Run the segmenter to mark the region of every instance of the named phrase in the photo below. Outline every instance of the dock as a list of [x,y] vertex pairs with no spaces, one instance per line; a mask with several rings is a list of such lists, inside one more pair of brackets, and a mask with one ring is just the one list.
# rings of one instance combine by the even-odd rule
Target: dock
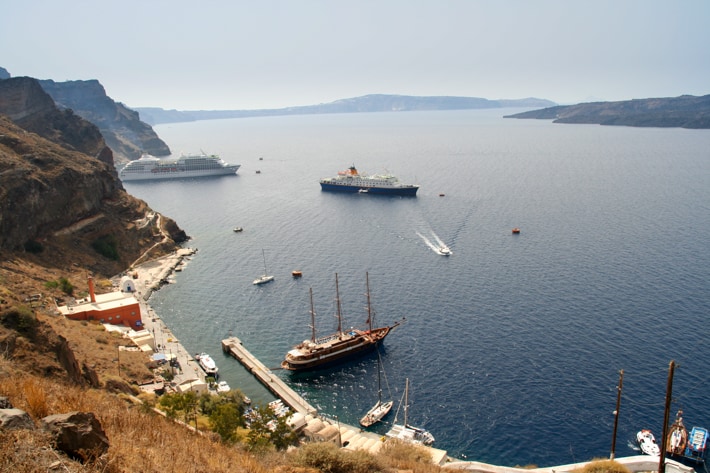
[[282,381],[278,376],[274,376],[271,370],[262,363],[248,351],[237,337],[231,337],[221,341],[223,351],[233,356],[253,374],[265,387],[297,413],[314,416],[317,414],[317,410],[304,399]]
[[[333,418],[325,415],[319,415],[316,409],[292,389],[246,349],[239,338],[231,337],[221,341],[223,351],[234,357],[269,390],[297,413],[294,417],[299,416],[303,418],[301,423],[305,436],[313,441],[327,441],[335,443],[341,447],[350,450],[363,450],[376,454],[382,447],[387,438],[374,433],[366,431],[358,427],[348,425],[338,421],[337,417]],[[431,455],[431,459],[434,464],[443,465],[447,459],[446,451],[430,447],[422,447]]]

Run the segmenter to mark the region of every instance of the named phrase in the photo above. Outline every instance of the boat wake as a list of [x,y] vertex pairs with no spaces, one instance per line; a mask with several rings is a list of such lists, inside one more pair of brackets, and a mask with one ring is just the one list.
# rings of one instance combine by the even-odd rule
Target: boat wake
[[428,247],[438,254],[445,254],[450,255],[452,253],[446,244],[441,240],[439,236],[432,231],[431,234],[431,239],[419,232],[416,233]]

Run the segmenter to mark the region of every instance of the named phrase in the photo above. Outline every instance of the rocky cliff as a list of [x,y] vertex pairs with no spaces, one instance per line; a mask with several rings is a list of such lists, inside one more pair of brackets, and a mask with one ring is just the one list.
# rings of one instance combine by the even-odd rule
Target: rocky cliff
[[654,98],[615,102],[605,102],[585,103],[568,106],[557,106],[511,115],[505,118],[550,119],[557,123],[593,124],[645,127],[678,127],[696,129],[705,129],[710,128],[710,95],[700,97],[692,96],[683,96],[672,98]]
[[[80,264],[91,270],[107,276],[121,272],[161,237],[154,220],[145,216],[153,214],[144,202],[134,198],[125,192],[113,165],[112,154],[96,127],[67,109],[60,111],[34,78],[14,78],[0,81],[0,121],[0,250],[33,254],[40,264]],[[167,218],[169,225],[163,228],[169,235],[165,250],[173,248],[177,242],[186,239],[186,235]],[[111,239],[117,251],[112,259],[93,250],[96,240]],[[70,256],[70,260],[56,261],[62,255]]]
[[71,109],[75,113],[98,127],[108,146],[112,149],[115,161],[120,163],[139,158],[143,152],[157,156],[166,156],[170,154],[170,149],[157,135],[149,125],[141,121],[138,113],[115,101],[108,97],[102,85],[96,80],[57,82],[50,80],[42,80],[38,83],[49,94],[60,109]]

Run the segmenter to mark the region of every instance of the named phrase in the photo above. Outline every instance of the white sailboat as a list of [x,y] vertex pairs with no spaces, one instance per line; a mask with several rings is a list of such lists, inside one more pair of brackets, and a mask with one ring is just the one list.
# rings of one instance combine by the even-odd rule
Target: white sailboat
[[264,251],[262,248],[262,254],[264,262],[264,274],[258,278],[253,281],[254,286],[255,285],[259,285],[267,283],[274,280],[274,276],[272,275],[268,275],[267,273],[265,259]]
[[377,366],[378,374],[378,402],[360,419],[359,423],[364,427],[368,427],[382,420],[391,410],[393,406],[393,401],[391,400],[384,402],[382,400],[381,371],[381,359],[378,349],[378,362]]
[[[392,427],[386,434],[386,436],[392,438],[411,443],[419,444],[427,446],[433,444],[435,440],[432,434],[428,431],[424,429],[412,426],[408,424],[408,400],[409,380],[407,377],[405,387],[403,408],[404,412],[404,422],[398,425],[396,416]],[[402,407],[402,403],[400,401],[400,407]],[[398,407],[397,416],[399,413],[399,409]]]

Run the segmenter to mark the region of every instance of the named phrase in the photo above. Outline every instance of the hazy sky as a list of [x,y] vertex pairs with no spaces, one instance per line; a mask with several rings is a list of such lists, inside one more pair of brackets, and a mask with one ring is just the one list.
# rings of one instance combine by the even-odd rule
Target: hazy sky
[[170,109],[254,109],[316,104],[374,93],[429,96],[446,95],[481,97],[488,99],[538,97],[561,103],[710,94],[710,0],[250,0],[89,0],[7,0],[0,11],[0,64],[14,76],[27,76],[58,81],[99,79],[110,97],[131,107],[155,106]]

